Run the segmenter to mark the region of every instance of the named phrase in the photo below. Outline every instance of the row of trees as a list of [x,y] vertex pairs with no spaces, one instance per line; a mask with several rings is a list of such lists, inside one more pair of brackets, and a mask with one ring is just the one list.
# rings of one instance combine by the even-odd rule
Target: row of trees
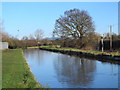
[[[60,16],[61,17],[57,19],[55,23],[55,27],[53,31],[53,36],[57,38],[56,40],[51,40],[43,39],[44,33],[42,30],[38,29],[33,33],[35,34],[30,34],[29,36],[25,36],[20,40],[16,38],[11,36],[8,34],[4,32],[0,32],[2,33],[2,41],[6,41],[10,43],[9,44],[10,48],[25,47],[30,46],[47,45],[60,45],[60,47],[70,47],[74,48],[91,49],[97,49],[99,45],[99,43],[101,39],[101,35],[95,32],[95,26],[91,16],[89,15],[87,11],[82,10],[82,11],[78,9],[72,9],[67,11],[66,12],[65,10],[64,15]],[[115,40],[120,39],[120,35],[113,34],[113,40]],[[104,39],[107,40],[109,39],[109,33],[106,33]],[[0,27],[2,29],[5,29],[2,27]],[[3,31],[5,30],[1,30]]]
[[9,48],[25,48],[29,46],[38,46],[39,42],[38,44],[39,41],[41,45],[41,41],[44,42],[42,41],[43,35],[43,31],[41,29],[37,29],[33,35],[31,34],[28,36],[23,36],[21,40],[20,40],[17,38],[10,35],[3,30],[5,29],[1,29],[0,32],[1,37],[2,35],[2,41],[4,42],[8,42],[9,44]]

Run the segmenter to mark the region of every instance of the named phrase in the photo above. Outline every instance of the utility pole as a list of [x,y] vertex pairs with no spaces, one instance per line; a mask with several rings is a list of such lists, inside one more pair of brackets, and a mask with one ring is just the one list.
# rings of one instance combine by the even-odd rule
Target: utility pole
[[103,40],[103,35],[101,38],[102,49],[102,53],[104,51],[104,47]]
[[110,25],[110,50],[112,50],[112,25]]

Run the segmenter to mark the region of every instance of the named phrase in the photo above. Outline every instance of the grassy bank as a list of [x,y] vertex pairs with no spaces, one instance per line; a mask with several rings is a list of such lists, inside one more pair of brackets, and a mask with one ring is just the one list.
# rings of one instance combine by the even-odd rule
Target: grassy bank
[[2,53],[2,88],[39,88],[40,86],[40,85],[34,78],[33,74],[31,73],[29,68],[24,57],[23,56],[22,49],[14,49],[10,50],[3,50]]
[[120,53],[116,52],[104,52],[93,50],[85,50],[73,48],[58,48],[50,46],[41,46],[40,48],[53,49],[57,50],[70,51],[81,52],[90,54],[95,55],[107,55],[116,56],[120,56]]
[[27,47],[27,49],[31,49],[40,48],[37,46],[33,46],[35,47]]
[[0,90],[2,89],[2,50],[0,50]]

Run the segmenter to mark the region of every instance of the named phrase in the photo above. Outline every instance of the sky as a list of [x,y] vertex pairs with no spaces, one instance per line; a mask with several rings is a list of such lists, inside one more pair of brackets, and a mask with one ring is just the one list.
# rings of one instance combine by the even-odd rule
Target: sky
[[109,28],[111,24],[112,26],[112,31],[117,34],[118,34],[118,3],[116,2],[2,2],[2,19],[4,23],[5,31],[11,35],[17,37],[17,38],[21,38],[24,36],[29,36],[30,34],[34,34],[34,32],[38,29],[42,29],[44,32],[44,37],[52,37],[52,32],[54,29],[55,21],[61,16],[59,15],[64,15],[64,13],[67,9],[68,10],[76,8],[82,10],[87,10],[89,14],[93,19],[95,26],[96,30],[94,31],[101,34],[109,32]]

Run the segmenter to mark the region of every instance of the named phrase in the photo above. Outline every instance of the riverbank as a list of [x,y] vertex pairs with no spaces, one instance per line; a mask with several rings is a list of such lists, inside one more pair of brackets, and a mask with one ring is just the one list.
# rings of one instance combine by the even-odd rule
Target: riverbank
[[32,47],[27,47],[27,49],[34,49],[39,48],[39,46],[36,46]]
[[40,49],[42,50],[46,50],[56,52],[60,52],[60,53],[72,55],[81,56],[92,58],[100,59],[101,60],[105,60],[110,61],[108,60],[116,61],[120,61],[120,53],[116,52],[111,52],[107,53],[109,52],[105,52],[90,50],[84,50],[72,48],[58,48],[47,46],[41,46]]
[[41,87],[40,83],[39,83],[35,80],[34,76],[30,70],[30,69],[23,55],[23,53],[22,49],[9,49],[7,50],[3,50],[2,53],[2,88],[39,88]]

